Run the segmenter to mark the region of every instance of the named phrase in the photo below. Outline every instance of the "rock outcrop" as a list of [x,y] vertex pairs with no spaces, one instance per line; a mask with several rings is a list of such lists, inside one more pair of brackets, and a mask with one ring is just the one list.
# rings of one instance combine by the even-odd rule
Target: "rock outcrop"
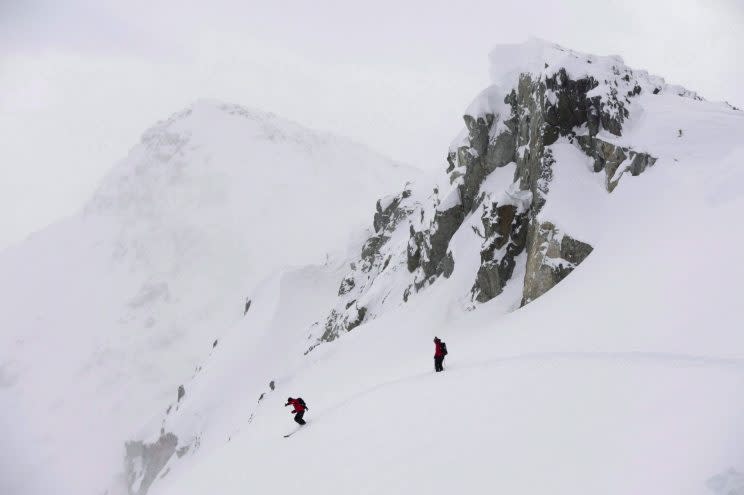
[[178,439],[173,433],[162,433],[155,443],[147,443],[140,441],[127,442],[125,446],[125,471],[129,495],[145,495],[151,485],[176,451]]
[[517,257],[524,252],[527,242],[527,234],[529,222],[525,204],[529,204],[530,195],[521,195],[522,201],[503,201],[484,202],[482,220],[484,241],[481,248],[480,257],[481,262],[472,291],[473,298],[478,302],[485,302],[500,294],[513,273],[517,262]]
[[[340,302],[330,313],[325,321],[320,341],[332,341],[343,332],[351,331],[364,321],[368,311],[363,296],[384,273],[396,272],[401,270],[403,262],[400,257],[396,257],[396,263],[392,264],[393,252],[400,251],[401,237],[398,232],[400,224],[421,207],[413,197],[409,183],[405,188],[399,194],[383,198],[377,201],[373,222],[374,232],[363,244],[359,259],[351,263],[349,272],[341,282],[338,293]],[[397,249],[389,246],[398,244]]]
[[[332,340],[379,314],[385,304],[401,304],[442,277],[449,278],[459,265],[449,243],[468,223],[474,251],[479,250],[480,263],[473,277],[470,292],[471,307],[499,296],[511,281],[521,284],[521,305],[530,303],[560,282],[592,253],[591,240],[579,237],[559,218],[542,214],[547,204],[567,199],[550,193],[556,178],[566,167],[556,150],[568,146],[591,165],[585,173],[603,174],[604,189],[611,194],[625,175],[638,176],[656,163],[656,157],[646,150],[637,150],[621,141],[625,124],[633,117],[637,97],[674,91],[682,97],[700,98],[693,93],[665,84],[662,79],[626,67],[618,57],[597,57],[574,52],[552,45],[529,46],[542,58],[525,57],[529,62],[519,71],[505,71],[509,77],[481,93],[464,113],[464,129],[447,153],[446,179],[430,188],[409,184],[401,194],[379,200],[373,220],[374,233],[369,237],[339,288],[339,302],[325,320],[323,334],[316,336],[318,343]],[[508,171],[512,180],[504,182],[502,169]],[[501,182],[491,179],[499,174]]]
[[523,305],[530,302],[543,294],[560,282],[579,264],[590,254],[593,248],[589,244],[579,241],[560,231],[550,222],[533,222],[530,226],[530,236],[531,240],[528,252],[526,271],[522,301]]
[[618,184],[623,174],[629,171],[632,176],[639,175],[656,162],[656,158],[646,153],[637,152],[627,147],[618,146],[589,135],[576,136],[577,142],[585,153],[594,159],[594,172],[605,172],[606,179],[605,184],[608,192],[612,192]]

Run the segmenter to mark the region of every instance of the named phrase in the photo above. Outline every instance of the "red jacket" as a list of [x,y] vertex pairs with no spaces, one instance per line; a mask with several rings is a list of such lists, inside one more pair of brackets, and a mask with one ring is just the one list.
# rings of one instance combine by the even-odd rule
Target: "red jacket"
[[298,399],[293,399],[288,401],[286,405],[292,405],[294,408],[294,413],[297,413],[305,411],[305,409]]
[[435,340],[435,352],[434,356],[436,357],[440,357],[444,356],[444,353],[441,345],[441,341],[437,340],[436,342]]

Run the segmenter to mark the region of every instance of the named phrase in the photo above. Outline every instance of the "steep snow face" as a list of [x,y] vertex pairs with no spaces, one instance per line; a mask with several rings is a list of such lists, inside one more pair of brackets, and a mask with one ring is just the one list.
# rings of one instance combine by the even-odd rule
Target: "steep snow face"
[[306,129],[270,114],[216,102],[201,101],[148,130],[126,159],[116,165],[80,214],[44,230],[0,257],[0,399],[2,411],[14,411],[13,424],[2,424],[20,433],[0,450],[13,453],[12,476],[2,476],[1,493],[101,493],[113,474],[121,470],[124,441],[141,436],[136,430],[177,395],[177,385],[188,379],[226,327],[243,317],[246,300],[255,285],[282,266],[326,263],[363,234],[367,211],[381,194],[400,187],[417,173],[346,140]]
[[[526,45],[493,51],[494,83],[467,108],[465,129],[450,149],[448,175],[404,186],[402,192],[379,199],[374,216],[374,230],[348,266],[336,262],[282,271],[255,292],[259,310],[233,325],[186,387],[191,392],[158,419],[141,444],[153,448],[174,434],[180,450],[155,465],[133,455],[128,489],[137,494],[148,484],[150,495],[294,493],[532,493],[724,493],[741,488],[744,424],[744,337],[738,328],[739,282],[744,276],[744,265],[725,250],[744,241],[738,225],[743,209],[744,114],[624,66],[619,58],[584,55],[533,40]],[[301,396],[309,403],[308,425],[286,440],[283,435],[297,429],[283,405],[288,396]],[[433,336],[449,343],[444,375],[432,373]]]

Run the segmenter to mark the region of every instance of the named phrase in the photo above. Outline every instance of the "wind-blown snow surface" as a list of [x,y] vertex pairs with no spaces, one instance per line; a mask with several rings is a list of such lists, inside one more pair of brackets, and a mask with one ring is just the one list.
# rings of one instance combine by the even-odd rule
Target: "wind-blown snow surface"
[[[547,220],[554,216],[593,243],[594,251],[570,276],[537,300],[511,314],[521,297],[520,276],[514,275],[502,294],[471,313],[461,311],[478,265],[478,241],[468,218],[449,244],[455,259],[453,274],[332,343],[322,344],[304,356],[313,322],[323,317],[322,299],[332,304],[336,288],[327,267],[307,267],[283,272],[258,291],[257,304],[264,308],[233,326],[189,385],[190,393],[176,412],[161,416],[164,430],[175,433],[190,449],[186,456],[173,456],[148,493],[158,495],[273,493],[511,493],[698,494],[740,484],[736,477],[744,468],[744,343],[739,312],[744,268],[738,252],[744,240],[739,224],[744,207],[744,113],[691,97],[688,92],[642,93],[621,140],[658,158],[640,177],[625,177],[610,195],[584,156],[562,141],[554,145],[556,163],[551,200],[540,214]],[[281,437],[296,428],[283,402],[300,394],[309,404],[308,425],[288,439]],[[443,337],[450,350],[443,375],[432,373],[433,335]],[[506,190],[513,178],[498,168],[487,186]],[[160,423],[154,422],[150,440],[155,441]]]
[[323,264],[337,256],[359,235],[378,196],[398,188],[417,173],[346,140],[311,131],[266,113],[215,102],[202,101],[148,130],[129,156],[114,168],[81,214],[48,228],[0,256],[0,429],[4,438],[0,449],[0,494],[100,494],[122,467],[124,441],[140,437],[139,428],[166,407],[180,383],[186,382],[226,327],[242,317],[245,299],[257,283],[285,265]]

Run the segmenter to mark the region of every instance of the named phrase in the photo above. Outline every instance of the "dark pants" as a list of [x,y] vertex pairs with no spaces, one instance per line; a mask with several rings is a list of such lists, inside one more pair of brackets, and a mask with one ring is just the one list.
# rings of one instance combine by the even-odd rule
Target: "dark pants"
[[435,356],[434,359],[435,367],[435,371],[438,372],[443,371],[443,366],[444,356]]
[[305,411],[301,411],[296,413],[295,412],[294,421],[301,425],[305,425],[307,423],[303,420],[303,416]]

